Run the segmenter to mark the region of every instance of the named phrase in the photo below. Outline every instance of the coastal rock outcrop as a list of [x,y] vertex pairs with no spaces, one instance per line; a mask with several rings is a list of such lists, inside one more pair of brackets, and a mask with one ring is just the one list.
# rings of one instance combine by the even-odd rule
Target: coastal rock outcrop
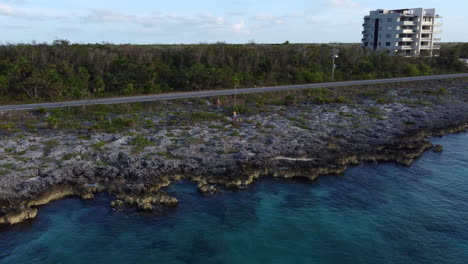
[[[133,207],[146,211],[158,212],[164,208],[177,206],[178,200],[165,192],[165,188],[175,181],[186,180],[196,182],[198,190],[204,195],[213,195],[223,190],[236,190],[248,185],[262,177],[274,177],[288,179],[299,177],[313,180],[322,175],[341,174],[349,167],[360,163],[395,162],[408,166],[427,149],[442,150],[442,146],[432,146],[428,137],[467,131],[468,127],[468,83],[462,82],[446,90],[451,92],[440,101],[440,96],[418,95],[419,100],[425,99],[433,103],[404,103],[414,98],[414,94],[402,89],[390,94],[400,100],[382,104],[358,96],[353,104],[339,103],[323,104],[307,101],[293,105],[280,106],[276,105],[264,106],[268,110],[244,116],[242,123],[228,123],[222,109],[211,109],[207,106],[198,106],[211,113],[195,115],[184,105],[170,106],[182,114],[191,115],[191,121],[179,124],[173,121],[177,114],[145,113],[145,122],[153,124],[131,132],[110,134],[91,131],[83,136],[80,132],[47,129],[40,133],[24,131],[21,140],[13,133],[0,138],[0,224],[15,224],[35,217],[40,206],[55,200],[70,197],[92,199],[96,193],[106,192],[115,197],[110,206],[119,209]],[[193,116],[203,119],[197,123],[192,122]]]

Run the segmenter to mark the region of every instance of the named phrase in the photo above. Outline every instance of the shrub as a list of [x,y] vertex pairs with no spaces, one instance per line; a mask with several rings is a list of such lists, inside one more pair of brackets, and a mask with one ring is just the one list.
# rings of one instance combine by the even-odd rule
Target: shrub
[[51,129],[55,129],[59,127],[58,126],[61,120],[58,117],[54,116],[51,115],[51,116],[46,117],[45,120],[47,128]]
[[296,98],[294,95],[287,95],[284,99],[284,104],[289,106],[292,105],[296,104],[297,99]]
[[154,142],[150,141],[147,137],[141,136],[140,135],[135,137],[129,142],[129,144],[134,146],[134,149],[138,150],[142,150],[146,147],[149,146],[154,145]]

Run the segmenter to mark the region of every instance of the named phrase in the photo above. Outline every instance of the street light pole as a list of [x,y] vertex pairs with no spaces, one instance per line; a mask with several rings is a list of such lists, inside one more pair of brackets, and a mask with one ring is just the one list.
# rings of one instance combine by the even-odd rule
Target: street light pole
[[335,79],[335,70],[337,67],[336,63],[335,65],[335,61],[339,56],[339,49],[336,48],[336,43],[333,43],[332,54],[332,73],[331,80],[334,81]]

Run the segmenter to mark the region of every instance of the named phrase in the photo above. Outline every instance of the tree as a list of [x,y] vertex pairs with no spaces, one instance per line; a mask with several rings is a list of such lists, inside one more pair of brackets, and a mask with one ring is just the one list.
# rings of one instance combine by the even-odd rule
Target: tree
[[0,75],[0,96],[5,95],[7,94],[8,90],[8,80],[6,76]]
[[40,91],[47,89],[48,85],[47,81],[41,77],[41,75],[39,72],[35,71],[32,76],[29,77],[18,84],[18,86],[21,90],[25,92],[27,96],[31,99],[39,99],[40,95]]
[[129,95],[133,93],[134,91],[134,85],[131,83],[129,83],[125,85],[123,90],[123,94],[125,95]]
[[406,66],[404,70],[405,75],[410,76],[416,76],[420,75],[420,72],[416,65],[410,64],[406,65]]
[[78,71],[78,75],[80,79],[81,83],[80,92],[81,97],[84,98],[88,96],[89,95],[89,91],[88,87],[89,83],[90,75],[87,69],[83,67],[79,67]]
[[98,75],[97,75],[93,78],[91,86],[93,93],[98,94],[100,94],[104,92],[105,90],[105,86],[106,86],[104,81],[102,77]]

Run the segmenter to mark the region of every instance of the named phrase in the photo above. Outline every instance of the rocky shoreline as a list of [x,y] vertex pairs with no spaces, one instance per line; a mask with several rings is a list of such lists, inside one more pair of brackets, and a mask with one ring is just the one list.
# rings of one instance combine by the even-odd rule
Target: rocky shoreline
[[[111,133],[89,128],[98,126],[81,119],[87,128],[66,130],[58,129],[40,120],[48,120],[49,113],[43,113],[35,129],[14,131],[5,125],[0,142],[0,224],[14,224],[36,217],[39,207],[55,200],[73,196],[91,200],[97,192],[107,192],[115,198],[110,205],[118,209],[132,207],[157,212],[168,206],[176,206],[179,200],[164,193],[164,188],[176,181],[189,180],[197,183],[199,191],[205,195],[212,195],[224,189],[237,189],[250,184],[260,177],[273,177],[286,178],[303,177],[312,180],[322,175],[343,173],[348,167],[365,162],[396,162],[408,166],[425,151],[433,147],[428,137],[468,131],[468,80],[416,83],[409,87],[386,87],[373,94],[358,87],[344,100],[329,100],[324,103],[324,98],[339,90],[319,95],[306,91],[286,96],[283,104],[267,102],[255,111],[243,115],[240,123],[231,121],[228,108],[217,108],[202,100],[186,100],[179,104],[168,102],[159,103],[158,111],[141,110],[138,114],[142,125],[130,126],[123,131]],[[17,124],[25,123],[24,118],[14,118],[3,112],[2,118]],[[124,118],[125,114],[110,114],[108,119]],[[189,112],[191,123],[179,118]],[[205,117],[207,112],[211,118],[196,119],[197,115]],[[23,114],[32,116],[38,113]]]

